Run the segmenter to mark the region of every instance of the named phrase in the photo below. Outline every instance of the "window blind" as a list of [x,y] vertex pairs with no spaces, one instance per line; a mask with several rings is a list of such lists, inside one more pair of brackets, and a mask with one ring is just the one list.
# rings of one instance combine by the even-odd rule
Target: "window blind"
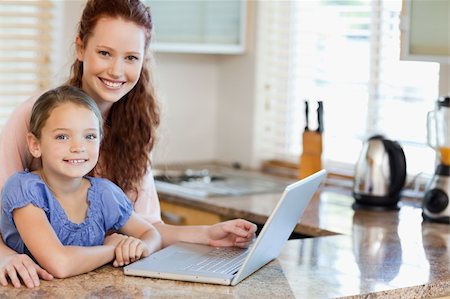
[[52,25],[53,14],[52,13],[53,5],[52,1],[39,0],[41,1],[0,1],[0,118],[0,132],[6,120],[16,105],[26,99],[39,90],[46,88],[50,85],[51,72],[52,42],[52,34],[53,30]]
[[374,134],[382,134],[391,139],[399,141],[406,154],[409,174],[434,171],[434,152],[426,146],[426,112],[433,109],[438,95],[439,67],[438,63],[400,61],[400,23],[401,0],[353,1],[324,1],[259,1],[257,73],[257,94],[263,103],[259,111],[258,124],[260,129],[256,142],[256,151],[259,160],[275,159],[298,163],[301,150],[301,136],[305,125],[304,100],[310,103],[310,123],[313,130],[317,119],[313,114],[317,100],[324,101],[323,161],[326,168],[346,174],[352,174],[363,140]]

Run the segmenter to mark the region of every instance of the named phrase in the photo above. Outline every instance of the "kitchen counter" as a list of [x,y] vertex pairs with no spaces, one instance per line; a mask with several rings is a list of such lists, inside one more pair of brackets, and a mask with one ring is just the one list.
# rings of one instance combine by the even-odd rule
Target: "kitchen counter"
[[[304,239],[288,241],[279,258],[273,261],[234,287],[124,276],[121,269],[116,269],[108,265],[86,274],[63,280],[43,281],[41,287],[34,289],[15,289],[10,286],[3,288],[0,297],[11,298],[31,297],[126,298],[154,297],[161,298],[326,298],[346,297],[351,298],[426,298],[450,295],[450,226],[442,224],[424,223],[422,219],[419,199],[403,198],[400,203],[401,209],[397,211],[376,212],[351,209],[353,199],[345,188],[323,186],[315,195],[296,228],[297,232],[313,237]],[[240,217],[263,224],[280,197],[280,193],[233,197],[221,197],[193,199],[161,194],[162,200],[217,213],[231,218]]]

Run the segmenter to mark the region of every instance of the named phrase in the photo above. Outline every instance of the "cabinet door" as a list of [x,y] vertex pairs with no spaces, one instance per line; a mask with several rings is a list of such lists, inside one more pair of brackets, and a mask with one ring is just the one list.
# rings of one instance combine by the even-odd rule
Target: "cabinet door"
[[153,0],[151,1],[145,1],[151,10],[154,27],[152,48],[156,51],[161,52],[209,53],[222,54],[235,54],[244,53],[245,47],[246,1],[242,0],[210,1],[177,0],[167,1]]
[[163,221],[168,224],[181,225],[209,225],[217,223],[223,220],[219,215],[212,213],[196,209],[173,203],[166,202],[162,199],[160,199],[161,212]]
[[402,59],[408,60],[431,61],[450,64],[450,1],[446,0],[435,0],[431,1],[413,0],[408,1],[404,0],[402,8],[401,29],[401,39],[402,41],[401,54]]

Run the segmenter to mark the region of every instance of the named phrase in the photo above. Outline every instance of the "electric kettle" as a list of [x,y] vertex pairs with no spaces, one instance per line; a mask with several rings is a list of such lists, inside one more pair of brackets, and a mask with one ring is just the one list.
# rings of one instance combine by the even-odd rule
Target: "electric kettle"
[[389,210],[394,210],[398,209],[398,202],[400,198],[400,193],[404,186],[406,179],[406,158],[403,150],[398,142],[386,139],[381,135],[376,135],[369,138],[364,144],[355,168],[353,183],[353,197],[355,198],[354,209]]

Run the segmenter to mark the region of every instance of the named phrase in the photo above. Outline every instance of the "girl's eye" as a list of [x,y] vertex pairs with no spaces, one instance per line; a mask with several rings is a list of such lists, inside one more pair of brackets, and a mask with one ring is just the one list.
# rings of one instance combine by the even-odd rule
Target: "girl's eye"
[[109,56],[109,52],[101,50],[97,52],[99,53],[99,54],[103,56]]
[[68,136],[66,135],[57,135],[55,138],[55,139],[60,140],[67,140],[68,138]]
[[91,140],[96,140],[97,138],[96,134],[88,134],[86,137],[86,139]]

